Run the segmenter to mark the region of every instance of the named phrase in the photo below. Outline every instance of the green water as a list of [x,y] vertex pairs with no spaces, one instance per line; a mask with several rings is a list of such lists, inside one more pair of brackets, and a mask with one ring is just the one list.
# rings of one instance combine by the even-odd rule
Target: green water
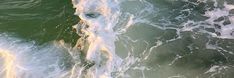
[[[205,78],[210,77],[211,74],[203,74],[213,66],[230,66],[228,70],[220,68],[222,73],[218,72],[212,78],[229,78],[233,77],[232,72],[233,74],[234,60],[233,55],[228,53],[223,50],[233,52],[233,46],[233,39],[224,39],[214,38],[206,34],[197,32],[180,32],[181,38],[170,42],[165,42],[178,37],[177,30],[173,29],[167,29],[163,30],[156,27],[151,26],[143,24],[138,24],[133,26],[124,34],[134,39],[139,40],[139,42],[127,44],[128,48],[124,47],[125,42],[117,41],[116,44],[117,54],[123,58],[127,56],[127,50],[133,49],[134,53],[133,53],[136,57],[140,57],[142,53],[146,48],[148,52],[150,47],[157,45],[156,41],[162,41],[163,44],[153,49],[148,59],[140,62],[135,65],[139,65],[146,66],[152,70],[145,70],[144,73],[146,77],[155,78],[167,78],[175,75],[182,77],[171,77],[174,78],[196,78],[194,77]],[[72,5],[70,0],[0,0],[0,34],[5,33],[10,34],[16,37],[21,38],[26,41],[34,41],[38,44],[42,44],[53,41],[58,40],[63,40],[67,43],[74,45],[79,37],[77,35],[72,29],[72,26],[76,24],[80,19],[74,15],[75,10]],[[163,27],[164,26],[178,28],[180,28],[181,23],[188,21],[186,20],[202,21],[208,18],[203,16],[202,15],[207,7],[214,4],[210,3],[206,3],[197,5],[187,2],[176,0],[147,0],[153,4],[160,9],[156,17],[149,20],[157,22],[159,26]],[[142,77],[142,71],[138,70],[134,70],[130,69],[132,70],[126,71],[133,77]],[[214,44],[219,46],[225,50],[217,49],[207,49],[206,44],[210,39],[210,44]],[[180,11],[186,9],[192,9],[190,15],[186,13]],[[182,20],[175,18],[180,15],[185,16]],[[159,20],[166,17],[166,21],[161,21]],[[225,0],[230,3],[234,2],[231,0]],[[189,0],[192,2],[196,2],[198,0]],[[129,11],[135,11],[130,8]],[[170,21],[171,25],[165,25],[169,23]],[[183,57],[179,58],[178,59],[178,55]],[[224,0],[220,0],[221,4]],[[126,7],[130,6],[126,3]],[[149,42],[148,46],[145,42]],[[117,53],[122,52],[124,53]]]
[[35,41],[39,44],[43,44],[43,43],[55,40],[59,40],[63,39],[67,42],[72,43],[76,42],[77,38],[78,38],[75,32],[72,31],[72,25],[76,24],[78,20],[78,17],[74,16],[74,10],[71,3],[71,0],[1,0],[0,3],[0,32],[10,33],[21,38],[31,41]]

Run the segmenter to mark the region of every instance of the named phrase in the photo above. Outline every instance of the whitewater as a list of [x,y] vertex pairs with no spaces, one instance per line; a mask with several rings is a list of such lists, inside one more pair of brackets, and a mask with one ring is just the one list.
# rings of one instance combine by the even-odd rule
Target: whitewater
[[[29,41],[19,38],[10,33],[0,33],[0,77],[3,78],[231,78],[234,66],[233,46],[234,32],[234,5],[232,0],[183,0],[179,1],[175,0],[166,1],[168,5],[161,5],[154,0],[72,0],[71,3],[75,11],[74,15],[76,15],[80,19],[77,24],[72,26],[79,37],[75,46],[72,46],[62,40],[56,40],[48,42],[42,45],[38,45],[33,41]],[[177,4],[174,7],[173,4]]]

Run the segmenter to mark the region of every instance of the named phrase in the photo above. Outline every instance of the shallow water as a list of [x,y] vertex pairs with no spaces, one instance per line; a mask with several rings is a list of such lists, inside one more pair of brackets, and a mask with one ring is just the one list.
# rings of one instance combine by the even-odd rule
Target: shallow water
[[7,78],[233,78],[234,57],[233,55],[234,47],[234,1],[230,0],[88,0],[30,0],[2,0],[0,3],[0,77]]

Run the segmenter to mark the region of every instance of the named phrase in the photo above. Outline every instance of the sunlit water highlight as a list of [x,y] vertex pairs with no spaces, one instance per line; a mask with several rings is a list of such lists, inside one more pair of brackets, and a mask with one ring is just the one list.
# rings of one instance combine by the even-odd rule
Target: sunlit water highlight
[[1,65],[2,72],[1,70],[2,74],[1,72],[2,77],[7,78],[15,78],[16,76],[15,70],[16,72],[15,67],[16,69],[15,65],[16,66],[14,63],[16,62],[15,57],[15,56],[10,54],[8,51],[0,50],[0,54],[2,61],[1,59],[2,64],[1,62],[2,66]]

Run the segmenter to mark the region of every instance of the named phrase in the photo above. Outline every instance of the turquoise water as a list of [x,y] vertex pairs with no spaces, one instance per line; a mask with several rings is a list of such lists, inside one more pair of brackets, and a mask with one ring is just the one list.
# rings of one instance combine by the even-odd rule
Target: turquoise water
[[[116,0],[119,1],[124,1],[114,6],[104,7],[98,4],[99,0],[92,0],[98,2],[93,2],[90,0],[78,0],[83,2],[84,6],[75,7],[88,9],[89,5],[95,4],[102,8],[111,8],[114,13],[103,17],[103,19],[95,20],[97,18],[83,18],[78,14],[87,13],[84,11],[79,11],[73,7],[76,3],[69,0],[0,0],[0,50],[9,50],[11,54],[15,55],[17,59],[16,63],[22,65],[17,72],[20,76],[16,77],[23,78],[105,78],[103,77],[110,78],[233,78],[234,68],[234,17],[234,0],[145,0]],[[122,58],[120,59],[114,59],[114,62],[121,62],[121,65],[115,64],[113,66],[114,70],[108,71],[104,69],[108,67],[106,60],[113,58]],[[87,11],[89,17],[101,17],[109,13],[96,11],[91,9],[91,12]],[[90,54],[91,59],[87,58],[90,49],[95,50],[100,48],[90,46],[91,43],[96,46],[104,45],[104,52],[98,51]],[[77,32],[73,29],[73,25],[78,26],[76,30],[82,29],[92,34],[78,36]],[[103,31],[98,31],[98,26],[102,27],[104,25],[103,29],[109,25],[113,25],[113,33],[107,29]],[[102,20],[116,14],[115,12],[120,12],[121,14],[113,20]],[[80,24],[76,24],[81,20],[86,22],[83,28],[79,28]],[[3,77],[1,61],[3,56],[0,56],[0,77]],[[114,48],[114,54],[118,56],[111,56],[112,48]],[[98,38],[93,37],[93,42],[90,36],[94,35],[100,37]],[[81,45],[78,45],[77,41],[79,38]],[[107,0],[110,5],[113,0]],[[83,49],[76,49],[83,46],[86,47]],[[95,32],[93,33],[91,29],[93,27]],[[85,2],[92,2],[89,4],[85,4]],[[100,42],[95,42],[95,40],[100,40]],[[75,12],[80,12],[75,15],[74,14]],[[86,23],[91,20],[91,23]],[[90,37],[90,43],[88,41]],[[105,44],[111,44],[107,46]]]

